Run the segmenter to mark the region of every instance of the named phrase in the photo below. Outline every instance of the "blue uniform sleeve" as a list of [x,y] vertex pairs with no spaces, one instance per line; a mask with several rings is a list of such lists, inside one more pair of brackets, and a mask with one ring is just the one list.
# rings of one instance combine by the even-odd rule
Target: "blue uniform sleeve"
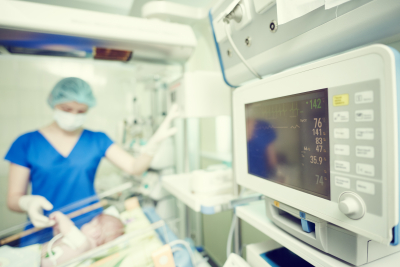
[[102,157],[104,157],[107,150],[114,142],[104,133],[100,132],[98,132],[97,135],[99,148],[101,153]]
[[5,160],[11,161],[10,162],[24,167],[31,168],[27,155],[28,155],[29,137],[27,134],[25,134],[17,138],[11,146],[8,152],[5,157]]
[[259,140],[262,140],[263,144],[267,145],[273,142],[277,137],[275,129],[274,129],[270,123],[263,121],[258,121],[256,127],[257,127],[256,131],[256,135],[260,136]]

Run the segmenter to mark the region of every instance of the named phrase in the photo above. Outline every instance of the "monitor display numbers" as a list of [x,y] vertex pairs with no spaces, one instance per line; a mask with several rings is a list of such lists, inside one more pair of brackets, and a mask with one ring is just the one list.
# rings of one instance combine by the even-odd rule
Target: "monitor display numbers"
[[246,125],[247,145],[248,173],[304,192],[330,199],[330,177],[329,152],[328,89],[323,89],[310,92],[246,104]]
[[322,108],[321,105],[321,99],[319,98],[317,99],[311,100],[309,101],[310,105],[310,108],[313,109],[313,108],[315,109]]

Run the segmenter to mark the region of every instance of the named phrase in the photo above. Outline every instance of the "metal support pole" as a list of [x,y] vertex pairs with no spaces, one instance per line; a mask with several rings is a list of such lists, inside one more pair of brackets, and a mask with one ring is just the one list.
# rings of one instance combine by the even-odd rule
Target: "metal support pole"
[[[233,250],[236,254],[240,254],[241,239],[240,226],[240,220],[238,217],[236,220],[234,234],[234,243]],[[235,162],[235,156],[234,158],[235,152],[234,154],[235,149],[234,140],[234,133],[233,128],[234,130],[233,111],[233,92],[234,88],[231,88],[230,96],[231,104],[231,119],[232,117],[231,126],[232,146],[232,169],[234,170]],[[233,189],[234,195],[235,197],[239,197],[239,186],[236,181],[236,175],[235,171],[233,171],[233,184],[234,188]]]

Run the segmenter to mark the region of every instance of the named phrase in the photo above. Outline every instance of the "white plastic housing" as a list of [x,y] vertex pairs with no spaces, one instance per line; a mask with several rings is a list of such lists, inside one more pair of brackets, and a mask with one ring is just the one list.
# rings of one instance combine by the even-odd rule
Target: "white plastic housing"
[[251,0],[233,0],[227,8],[222,12],[213,20],[214,28],[216,37],[218,42],[221,42],[227,40],[226,31],[225,33],[223,18],[228,14],[237,6],[235,5],[240,5],[243,13],[240,23],[233,20],[230,21],[231,28],[230,26],[231,31],[238,31],[242,29],[252,21],[252,15],[251,11],[253,8],[253,4]]
[[[80,50],[85,43],[85,49],[90,49],[94,46],[105,48],[126,50],[133,51],[133,58],[138,59],[185,62],[192,53],[196,44],[196,39],[193,31],[189,26],[161,21],[82,10],[21,1],[8,1],[0,0],[0,43],[15,40],[25,41],[40,40],[45,36],[46,38],[41,45],[45,48],[69,50]],[[82,42],[75,44],[68,44],[59,43],[61,38],[56,37],[61,35],[81,38]]]
[[183,116],[187,118],[194,117],[213,117],[218,116],[231,115],[231,88],[224,83],[221,73],[208,71],[197,71],[184,73],[183,77],[171,83],[168,87],[168,103],[169,107],[173,103],[177,103],[183,110]]
[[[392,239],[392,228],[399,223],[399,211],[398,130],[395,53],[388,47],[381,45],[374,45],[298,67],[244,86],[234,91],[233,98],[233,109],[235,174],[238,184],[263,194],[271,198],[363,236],[384,244],[389,244]],[[297,94],[323,88],[334,88],[372,80],[379,80],[379,100],[376,104],[381,107],[376,113],[381,115],[375,119],[379,125],[374,131],[380,131],[381,139],[381,156],[374,159],[374,164],[382,170],[374,179],[380,179],[382,190],[379,208],[381,212],[381,216],[370,213],[367,206],[365,215],[359,220],[350,219],[339,210],[337,198],[329,200],[248,174],[245,104]],[[339,188],[335,182],[336,173],[331,163],[330,168],[330,188]],[[361,177],[354,175],[348,175],[353,186]],[[356,191],[357,194],[367,197],[373,195]],[[334,148],[330,146],[330,155],[332,155]],[[335,126],[330,120],[329,127]],[[352,190],[341,188],[348,191]]]
[[[237,47],[249,65],[253,67],[257,73],[263,76],[281,72],[283,70],[364,45],[373,43],[390,37],[397,36],[400,32],[400,1],[394,0],[352,1],[343,4],[336,8],[325,10],[323,6],[301,17],[280,26],[274,31],[270,31],[270,23],[278,22],[276,5],[267,5],[271,0],[250,0],[247,6],[249,10],[251,19],[245,27],[238,27],[236,22],[231,23],[231,36]],[[217,48],[220,52],[220,60],[223,66],[222,70],[228,83],[234,86],[239,86],[255,78],[235,53],[228,53],[232,48],[226,37],[222,20],[219,19],[221,15],[226,13],[226,7],[235,1],[229,0],[221,0],[211,10],[211,19],[217,43]],[[244,40],[249,37],[251,38],[251,46],[247,46]]]
[[266,11],[274,5],[276,4],[276,0],[254,0],[254,4],[255,10],[257,13],[261,14]]

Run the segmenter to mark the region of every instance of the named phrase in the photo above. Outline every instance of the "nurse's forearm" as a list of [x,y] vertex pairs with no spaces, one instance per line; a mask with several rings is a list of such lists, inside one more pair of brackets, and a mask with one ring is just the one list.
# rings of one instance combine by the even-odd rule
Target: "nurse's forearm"
[[106,158],[112,162],[115,165],[127,173],[133,175],[140,175],[148,169],[150,165],[153,157],[146,154],[142,154],[136,158],[129,154],[121,148],[114,144],[107,149],[106,154]]
[[8,183],[8,188],[7,205],[9,209],[15,211],[20,212],[24,212],[19,205],[19,199],[26,194],[29,181],[30,173],[30,169],[16,164],[11,163],[10,165],[8,179],[9,185]]
[[133,163],[131,169],[129,173],[132,175],[140,175],[146,171],[147,171],[152,161],[153,157],[146,154],[141,154],[141,155],[135,158]]
[[10,195],[9,193],[7,200],[7,205],[10,210],[18,212],[25,212],[20,207],[18,203],[19,203],[19,200],[22,195]]

